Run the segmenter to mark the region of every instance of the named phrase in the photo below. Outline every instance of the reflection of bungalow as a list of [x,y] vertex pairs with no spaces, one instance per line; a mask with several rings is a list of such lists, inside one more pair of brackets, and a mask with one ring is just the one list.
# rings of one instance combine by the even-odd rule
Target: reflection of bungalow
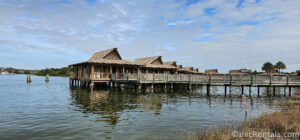
[[221,74],[217,72],[219,71],[216,69],[208,69],[207,71],[206,69],[204,73],[207,74]]

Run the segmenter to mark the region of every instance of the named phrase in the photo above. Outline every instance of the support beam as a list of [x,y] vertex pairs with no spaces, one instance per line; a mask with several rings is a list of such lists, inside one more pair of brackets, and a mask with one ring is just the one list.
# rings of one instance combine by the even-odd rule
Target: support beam
[[210,85],[208,83],[207,88],[207,96],[210,96],[210,91],[211,93],[210,89]]
[[230,84],[229,89],[229,96],[231,97],[232,90],[232,86]]
[[225,97],[227,94],[227,85],[225,85],[224,89]]
[[242,95],[244,95],[244,86],[242,84]]
[[252,92],[252,86],[249,86],[249,96],[251,96]]
[[259,86],[257,86],[257,95],[259,98]]

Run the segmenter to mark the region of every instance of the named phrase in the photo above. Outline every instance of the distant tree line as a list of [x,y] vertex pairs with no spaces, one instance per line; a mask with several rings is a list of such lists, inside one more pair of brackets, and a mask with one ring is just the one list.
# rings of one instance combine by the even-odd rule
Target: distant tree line
[[71,69],[67,67],[59,68],[48,68],[40,70],[29,70],[19,69],[8,67],[10,68],[6,68],[4,69],[10,73],[19,74],[32,74],[42,76],[48,75],[53,76],[69,76],[71,71]]
[[281,61],[277,62],[274,66],[271,62],[267,62],[263,64],[262,69],[264,71],[269,74],[274,72],[278,72],[281,73],[281,69],[282,70],[286,69],[286,66],[284,62]]
[[48,68],[40,70],[36,73],[36,75],[45,76],[45,75],[56,76],[69,76],[71,71],[71,69],[67,67],[62,67],[64,68]]

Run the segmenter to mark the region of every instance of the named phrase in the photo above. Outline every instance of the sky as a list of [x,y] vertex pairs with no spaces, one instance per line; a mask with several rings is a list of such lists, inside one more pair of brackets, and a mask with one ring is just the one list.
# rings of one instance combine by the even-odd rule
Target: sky
[[54,67],[61,67],[88,60],[96,52],[111,48],[118,48],[119,52],[123,59],[133,61],[137,58],[155,56],[162,56],[163,61],[174,61],[187,67],[192,66],[202,71],[206,69],[217,69],[221,72],[226,73],[231,69],[247,68],[260,70],[263,63],[269,61],[273,63],[280,61],[286,62],[287,67],[286,72],[300,70],[300,0],[119,0],[0,0],[0,67],[12,67],[30,69],[38,69]]

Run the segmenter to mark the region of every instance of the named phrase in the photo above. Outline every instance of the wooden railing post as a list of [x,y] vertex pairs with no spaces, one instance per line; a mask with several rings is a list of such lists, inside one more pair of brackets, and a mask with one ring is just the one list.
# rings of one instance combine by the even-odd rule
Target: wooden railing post
[[167,73],[166,83],[167,81],[168,83],[168,77],[169,73]]
[[153,83],[155,83],[155,73],[153,71]]
[[232,82],[233,78],[231,74],[230,75],[230,85],[232,85]]
[[286,82],[286,86],[290,85],[289,84],[289,75],[287,73],[286,77],[287,81]]
[[271,87],[272,85],[272,74],[270,74],[269,77],[269,83]]
[[251,85],[252,87],[254,83],[253,80],[253,75],[251,75]]
[[207,84],[211,85],[212,83],[211,74],[209,74],[209,83]]

